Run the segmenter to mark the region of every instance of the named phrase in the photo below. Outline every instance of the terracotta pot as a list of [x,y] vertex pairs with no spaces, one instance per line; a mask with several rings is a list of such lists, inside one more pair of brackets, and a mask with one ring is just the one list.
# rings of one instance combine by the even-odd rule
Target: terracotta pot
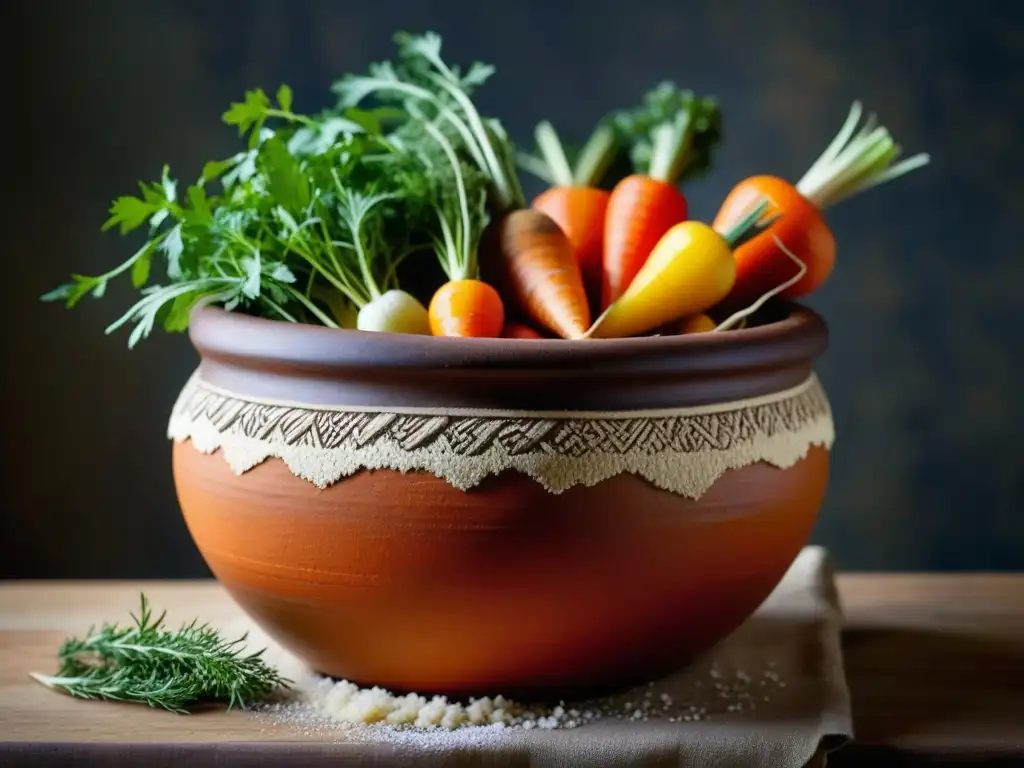
[[827,327],[813,311],[785,304],[771,323],[730,333],[604,341],[466,340],[341,331],[256,319],[213,309],[198,310],[189,331],[202,362],[176,404],[170,426],[176,487],[188,527],[213,573],[256,622],[313,669],[360,683],[424,692],[542,695],[625,686],[666,672],[709,648],[748,617],[776,585],[809,536],[826,488],[833,429],[828,402],[812,372],[812,361],[827,347]]

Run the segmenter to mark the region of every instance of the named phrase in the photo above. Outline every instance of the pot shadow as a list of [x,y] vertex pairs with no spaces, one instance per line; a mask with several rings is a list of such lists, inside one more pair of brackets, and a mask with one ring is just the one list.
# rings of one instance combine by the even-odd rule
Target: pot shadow
[[909,734],[942,733],[963,722],[963,732],[984,725],[987,734],[1001,734],[1009,741],[1024,739],[1024,643],[1019,638],[972,635],[969,629],[946,632],[871,626],[867,625],[845,630],[843,637],[844,664],[851,695],[855,735],[860,744],[887,744]]

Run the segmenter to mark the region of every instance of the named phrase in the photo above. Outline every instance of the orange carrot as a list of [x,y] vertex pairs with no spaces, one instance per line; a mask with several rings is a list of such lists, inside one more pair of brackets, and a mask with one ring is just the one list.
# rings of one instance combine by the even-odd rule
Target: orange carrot
[[764,198],[770,202],[767,214],[778,213],[784,214],[770,226],[736,249],[734,253],[737,271],[736,282],[723,303],[728,308],[748,304],[771,288],[785,281],[794,271],[793,263],[778,251],[775,236],[796,253],[808,266],[805,276],[786,293],[791,299],[816,289],[831,273],[836,257],[836,242],[819,209],[804,197],[786,180],[769,176],[753,176],[737,184],[724,201],[712,225],[717,228],[724,228],[740,218],[753,200]]
[[559,136],[550,122],[544,120],[535,128],[535,140],[542,159],[520,158],[530,162],[523,167],[553,185],[534,199],[532,207],[547,214],[556,222],[569,239],[575,257],[580,266],[587,292],[595,301],[600,297],[602,274],[603,234],[606,209],[610,193],[599,186],[619,146],[615,134],[610,125],[599,124],[579,154],[575,168],[571,166]]
[[501,334],[502,338],[513,339],[543,339],[542,335],[532,328],[526,325],[520,323],[508,322],[505,326]]
[[604,233],[602,308],[606,309],[624,293],[662,236],[673,226],[687,219],[688,211],[687,201],[676,185],[684,177],[701,170],[709,164],[710,149],[718,139],[718,108],[712,99],[696,99],[692,92],[679,90],[670,83],[664,83],[646,95],[643,109],[620,115],[616,120],[621,132],[635,136],[631,154],[635,164],[641,160],[645,165],[619,182],[612,191],[607,206]]
[[603,232],[606,211],[610,192],[598,188],[578,186],[555,186],[540,194],[533,202],[532,207],[546,214],[559,225],[568,237],[572,251],[580,267],[587,293],[596,297],[600,295],[602,275]]
[[569,240],[557,224],[547,215],[531,208],[511,212],[500,223],[498,256],[504,283],[527,317],[563,338],[581,338],[592,322],[579,264],[574,258]]
[[435,200],[434,208],[439,221],[441,234],[436,241],[437,256],[449,280],[435,292],[428,309],[428,317],[431,333],[437,336],[480,337],[498,337],[504,325],[504,308],[500,295],[491,285],[480,280],[477,246],[485,220],[483,216],[485,193],[472,202],[459,160],[448,138],[431,123],[425,122],[423,126],[439,145],[448,159],[453,172],[455,197],[454,205],[446,206]]
[[655,178],[634,174],[618,183],[610,196],[605,220],[604,235],[602,307],[606,308],[622,295],[662,236],[675,224],[687,219],[688,211],[687,202],[681,192],[672,184]]
[[436,336],[471,337],[497,337],[501,335],[504,324],[504,309],[500,296],[492,286],[479,280],[465,279],[446,282],[435,292],[428,309],[431,333]]
[[796,271],[790,278],[767,291],[750,305],[732,314],[714,327],[713,331],[720,332],[745,327],[750,317],[756,314],[761,307],[775,296],[782,295],[787,290],[801,281],[807,273],[807,268],[805,263],[784,245],[777,235],[772,235],[779,249],[796,266]]
[[822,213],[832,205],[872,187],[896,178],[929,162],[928,154],[920,154],[892,165],[901,151],[884,127],[875,127],[874,116],[854,135],[861,116],[861,105],[855,101],[844,125],[831,144],[797,184],[776,177],[760,175],[743,180],[729,193],[712,224],[717,229],[727,228],[739,220],[755,198],[767,198],[770,204],[765,216],[781,213],[781,219],[735,250],[737,270],[736,281],[724,304],[729,307],[744,305],[784,282],[795,273],[794,263],[782,250],[780,243],[794,253],[806,268],[804,275],[779,295],[791,299],[806,295],[819,287],[832,273],[836,256],[836,243]]

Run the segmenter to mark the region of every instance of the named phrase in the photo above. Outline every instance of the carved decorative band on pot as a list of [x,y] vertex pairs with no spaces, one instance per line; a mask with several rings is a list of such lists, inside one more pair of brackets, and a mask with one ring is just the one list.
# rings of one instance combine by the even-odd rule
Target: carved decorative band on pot
[[608,413],[406,408],[382,410],[339,406],[329,407],[249,398],[221,390],[203,381],[197,370],[179,397],[169,424],[169,438],[190,443],[202,453],[221,452],[233,470],[241,474],[271,457],[281,458],[295,475],[324,488],[360,470],[427,471],[464,491],[478,485],[485,477],[513,469],[538,481],[547,491],[558,494],[575,485],[593,485],[623,472],[639,475],[659,488],[696,499],[703,495],[723,472],[763,462],[784,470],[805,457],[810,446],[831,447],[835,435],[827,398],[814,374],[793,389],[742,401],[697,407]]

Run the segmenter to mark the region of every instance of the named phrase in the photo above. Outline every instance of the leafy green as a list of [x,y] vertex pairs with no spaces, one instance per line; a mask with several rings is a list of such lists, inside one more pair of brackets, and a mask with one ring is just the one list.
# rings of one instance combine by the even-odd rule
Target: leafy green
[[627,147],[635,171],[673,182],[695,178],[705,173],[711,166],[711,154],[722,138],[721,116],[716,99],[708,97],[698,97],[692,91],[680,88],[670,81],[664,81],[645,94],[642,104],[634,109],[620,111],[611,116],[612,124]]
[[413,125],[404,137],[407,146],[412,148],[429,171],[428,178],[431,183],[429,192],[430,208],[436,216],[437,229],[432,238],[433,248],[449,280],[479,279],[477,250],[482,234],[490,219],[487,207],[489,177],[458,155],[456,144],[441,127],[426,119]]
[[223,121],[237,130],[242,146],[231,157],[206,161],[194,183],[179,182],[165,166],[157,181],[140,183],[138,195],[121,195],[114,200],[102,229],[144,238],[131,258],[99,275],[79,275],[41,297],[73,307],[85,296],[102,297],[110,283],[126,274],[140,295],[133,305],[106,328],[108,333],[130,325],[129,348],[160,326],[167,331],[184,331],[194,308],[209,304],[249,314],[331,327],[407,278],[399,274],[409,256],[434,251],[449,274],[470,275],[476,272],[476,248],[490,214],[525,204],[515,168],[514,149],[499,121],[479,115],[470,95],[494,73],[491,66],[475,62],[464,71],[441,58],[441,38],[430,32],[420,36],[399,34],[397,60],[371,66],[369,74],[343,78],[335,87],[339,103],[314,115],[297,112],[292,88],[283,84],[271,95],[259,88],[249,90],[222,114]]
[[262,652],[245,653],[242,648],[246,636],[228,642],[213,628],[195,621],[175,631],[168,630],[164,623],[165,614],[154,617],[146,598],[142,594],[140,612],[129,627],[106,623],[98,630],[90,629],[83,639],[69,638],[58,650],[59,669],[55,676],[32,673],[33,678],[42,684],[80,698],[142,703],[182,714],[199,703],[226,701],[229,709],[267,698],[279,688],[287,687],[289,682],[262,660]]
[[516,169],[514,149],[499,121],[481,116],[470,98],[475,89],[485,83],[495,70],[489,65],[474,61],[463,74],[460,67],[446,63],[441,54],[442,44],[441,37],[431,31],[418,36],[402,32],[394,36],[398,47],[398,61],[372,64],[365,75],[347,75],[334,84],[333,89],[339,97],[338,108],[343,110],[357,106],[371,96],[384,104],[400,104],[403,110],[435,125],[445,133],[458,155],[468,157],[475,166],[488,177],[496,207],[502,211],[524,206],[524,199]]
[[272,136],[265,141],[260,158],[262,167],[267,179],[267,191],[282,206],[292,214],[303,210],[309,205],[311,193],[309,179],[301,167],[298,159],[290,151],[280,137]]
[[[323,282],[357,305],[378,294],[381,285],[394,283],[394,262],[408,247],[409,236],[391,234],[384,243],[385,223],[403,219],[401,199],[414,209],[428,196],[429,184],[412,158],[405,158],[381,136],[367,136],[359,122],[329,115],[316,119],[290,112],[291,92],[282,86],[274,107],[262,91],[251,91],[225,114],[225,120],[249,135],[247,149],[226,160],[207,162],[197,183],[187,187],[183,201],[178,199],[176,182],[165,167],[160,182],[140,184],[140,196],[118,196],[103,229],[119,228],[124,235],[148,225],[149,238],[129,260],[98,276],[72,275],[72,281],[41,297],[47,301],[63,301],[71,308],[86,295],[102,296],[109,282],[127,272],[142,298],[106,329],[108,333],[134,323],[128,342],[131,348],[160,324],[168,331],[186,330],[191,310],[206,303],[287,320],[335,326],[331,309],[337,302],[323,300]],[[362,200],[377,199],[395,204],[356,211]],[[167,284],[153,283],[157,256],[162,263]],[[394,115],[377,116],[369,112],[360,117],[380,123]],[[420,243],[429,244],[430,234],[420,233]],[[423,222],[425,216],[412,210],[411,218]],[[215,181],[221,185],[218,194],[208,189]],[[285,123],[271,128],[268,120]],[[393,260],[390,244],[398,246]]]
[[286,85],[281,85],[276,94],[277,104],[275,108],[265,92],[261,88],[247,91],[242,102],[234,102],[221,118],[226,124],[237,125],[240,137],[249,134],[249,148],[254,148],[259,144],[263,136],[263,127],[270,118],[280,118],[290,123],[299,123],[311,128],[318,127],[317,121],[307,116],[295,114],[291,111],[292,101],[292,89]]

